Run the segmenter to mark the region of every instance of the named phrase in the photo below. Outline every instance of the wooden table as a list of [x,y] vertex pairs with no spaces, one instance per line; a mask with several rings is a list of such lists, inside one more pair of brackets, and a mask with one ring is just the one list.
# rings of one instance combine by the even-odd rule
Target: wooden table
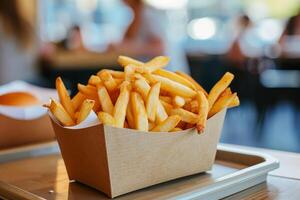
[[[74,199],[78,200],[82,199],[86,199],[87,195],[91,199],[103,199],[96,194],[99,192],[77,183],[68,183],[68,179],[63,161],[60,155],[55,154],[40,157],[30,158],[0,164],[0,194],[8,193],[8,191],[13,191],[13,196],[10,195],[11,199],[21,199],[20,196],[26,196],[27,194],[26,190],[34,191],[37,195],[46,189],[49,190],[47,199]],[[295,199],[300,199],[300,154],[263,149],[232,145],[226,145],[226,146],[263,152],[272,155],[280,160],[280,168],[270,173],[266,182],[253,187],[228,197],[224,199]],[[35,199],[30,195],[28,195],[28,199]],[[83,190],[81,196],[79,195],[81,190]]]

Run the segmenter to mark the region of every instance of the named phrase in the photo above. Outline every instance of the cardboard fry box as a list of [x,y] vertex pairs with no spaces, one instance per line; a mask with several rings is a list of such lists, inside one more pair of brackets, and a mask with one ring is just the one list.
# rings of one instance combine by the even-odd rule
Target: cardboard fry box
[[3,94],[11,92],[21,91],[30,93],[37,97],[40,102],[40,105],[31,106],[27,107],[22,107],[8,106],[0,105],[0,149],[16,146],[53,140],[55,139],[55,135],[49,118],[47,115],[47,109],[42,107],[42,104],[48,102],[50,97],[56,97],[56,91],[52,89],[43,88],[32,85],[22,81],[17,81],[4,85],[0,86],[0,94]]
[[99,123],[88,126],[66,127],[62,127],[50,113],[55,133],[57,138],[70,180],[75,180],[90,186],[103,192],[111,198],[153,185],[178,178],[210,170],[213,164],[215,157],[217,144],[219,140],[226,111],[225,109],[208,120],[207,126],[205,132],[199,135],[195,129],[191,129],[178,132],[173,132],[169,133],[163,132],[158,133],[150,132],[142,132],[130,129],[122,129],[104,125]]

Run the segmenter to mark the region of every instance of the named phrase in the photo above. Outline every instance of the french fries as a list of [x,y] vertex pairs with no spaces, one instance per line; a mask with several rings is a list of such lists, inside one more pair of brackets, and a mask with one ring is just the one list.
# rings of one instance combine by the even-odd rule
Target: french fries
[[115,91],[118,87],[118,85],[116,81],[108,71],[103,71],[98,74],[98,75],[104,83],[105,86],[109,92],[111,92]]
[[199,119],[198,115],[197,115],[193,113],[188,111],[181,108],[175,108],[177,109],[172,109],[171,111],[171,115],[178,115],[180,116],[182,121],[185,122],[193,124],[196,124],[199,120]]
[[208,114],[208,116],[209,118],[216,114],[216,113],[229,106],[230,104],[234,99],[237,95],[236,93],[233,94],[225,95],[221,97],[218,99],[210,110]]
[[144,131],[148,131],[148,118],[144,103],[144,102],[140,94],[136,92],[132,92],[131,95],[131,105],[134,116],[135,123],[135,127],[137,130]]
[[107,90],[104,86],[98,86],[98,97],[102,108],[104,112],[106,112],[110,114],[111,115],[112,115],[114,110],[114,106]]
[[115,119],[115,126],[118,127],[122,128],[124,124],[126,113],[127,107],[129,100],[129,91],[128,87],[129,83],[128,81],[124,81],[122,84],[120,91],[121,89],[121,91],[119,96],[115,104],[115,106],[113,112],[113,116]]
[[73,118],[75,114],[75,110],[74,108],[70,97],[62,80],[59,76],[56,80],[56,87],[60,101],[63,106],[67,112],[68,112],[71,117],[72,118]]
[[191,82],[185,78],[173,72],[168,71],[163,69],[159,69],[155,71],[154,70],[153,74],[159,75],[166,78],[170,78],[169,79],[182,84],[194,90],[196,89],[196,86]]
[[206,128],[206,123],[209,110],[209,106],[208,101],[205,95],[202,91],[197,91],[196,99],[198,104],[198,121],[196,127],[198,131],[198,133],[200,133],[204,132],[205,126]]
[[95,86],[96,86],[102,83],[101,79],[97,76],[93,75],[92,75],[88,81],[88,84]]
[[234,77],[234,75],[229,72],[226,72],[223,76],[213,87],[210,91],[208,96],[209,108],[211,109],[213,105],[222,92],[227,88],[233,79]]
[[164,67],[168,64],[170,59],[168,57],[164,56],[158,56],[156,57],[144,64],[144,68],[145,67],[149,68],[150,72],[152,72],[156,71],[156,70]]
[[85,99],[82,104],[77,116],[76,117],[76,123],[78,124],[85,120],[87,116],[88,116],[92,109],[94,105],[95,101],[93,100]]
[[163,122],[168,116],[168,115],[165,109],[160,101],[158,101],[156,113],[156,121],[159,123]]
[[205,131],[206,124],[208,119],[223,109],[238,106],[240,102],[237,94],[232,92],[228,85],[233,81],[234,75],[228,72],[215,84],[208,94],[192,77],[182,72],[173,72],[163,69],[169,62],[169,58],[164,56],[159,56],[154,58],[147,62],[142,62],[126,56],[119,56],[118,63],[123,67],[124,71],[117,71],[106,69],[100,70],[97,74],[90,77],[87,85],[78,84],[78,93],[71,99],[60,77],[56,78],[56,86],[60,102],[52,100],[48,107],[50,111],[63,126],[71,126],[82,123],[89,115],[92,111],[96,113],[100,122],[106,125],[113,126],[119,128],[128,128],[148,132],[179,132],[187,129],[194,128],[200,133]]
[[161,95],[159,98],[160,100],[165,102],[169,104],[172,104],[173,99],[172,101],[172,97],[168,96],[165,96]]
[[164,77],[156,75],[150,75],[150,74],[146,77],[148,77],[150,82],[154,83],[159,82],[161,82],[161,89],[166,91],[174,95],[176,95],[184,97],[193,97],[196,95],[196,91],[193,90],[186,86],[174,81]]
[[183,97],[179,96],[175,96],[173,99],[173,103],[174,107],[175,107],[179,108],[184,106],[185,104],[185,99]]
[[176,71],[175,73],[189,81],[193,84],[196,89],[196,90],[200,90],[201,91],[207,96],[208,96],[208,94],[202,86],[198,83],[190,76],[189,75],[184,73],[185,72]]
[[125,56],[119,56],[117,61],[118,61],[119,64],[123,67],[130,65],[140,66],[144,65],[144,63],[129,57]]
[[82,93],[78,92],[71,100],[71,101],[73,105],[74,110],[76,111],[80,106],[85,99],[85,97]]
[[130,65],[137,67],[136,70],[140,72],[141,73],[146,72],[150,73],[156,71],[156,70],[164,67],[168,64],[170,59],[168,57],[164,56],[158,56],[149,61],[145,63],[139,61],[126,56],[119,56],[118,59],[118,63],[123,67]]
[[62,105],[58,102],[52,99],[50,104],[49,109],[53,115],[57,118],[60,123],[65,126],[70,126],[75,125],[75,123],[71,116],[70,116]]
[[111,126],[115,126],[115,120],[113,116],[105,112],[99,112],[98,115],[99,121],[104,124]]
[[235,96],[233,100],[232,100],[228,106],[228,108],[230,108],[235,107],[240,105],[240,101],[238,96]]
[[168,132],[174,129],[180,121],[181,119],[182,118],[178,115],[173,115],[169,117],[165,120],[156,126],[150,131],[154,132]]
[[78,84],[77,87],[79,91],[79,92],[88,97],[95,99],[97,98],[97,90],[95,86],[89,85]]
[[136,70],[134,65],[128,65],[126,66],[125,66],[124,70],[125,76],[125,80],[127,81],[131,81],[135,73],[135,69]]
[[157,111],[157,107],[159,100],[160,85],[161,85],[159,81],[158,83],[154,84],[150,90],[148,94],[146,104],[146,108],[148,119],[152,122],[156,121],[155,120],[155,118]]
[[131,105],[131,101],[129,98],[129,101],[126,112],[126,117],[128,124],[129,128],[135,129],[135,122],[134,117],[132,111]]
[[148,100],[147,99],[148,94],[151,88],[150,86],[145,79],[137,79],[139,80],[135,80],[134,85],[135,90],[140,93],[143,98],[144,101]]
[[178,127],[176,127],[172,129],[171,132],[174,132],[180,131],[184,130]]
[[120,79],[124,79],[124,72],[120,71],[117,71],[105,69],[104,70],[100,70],[97,74],[97,76],[101,77],[99,75],[102,71],[106,71],[111,74],[113,78]]

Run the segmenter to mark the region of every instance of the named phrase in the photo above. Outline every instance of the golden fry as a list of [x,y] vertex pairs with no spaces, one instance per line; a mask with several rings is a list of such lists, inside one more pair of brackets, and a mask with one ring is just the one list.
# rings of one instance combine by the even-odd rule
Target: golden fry
[[97,90],[95,86],[89,85],[77,84],[77,89],[78,87],[79,92],[88,97],[93,99],[97,99]]
[[96,86],[102,83],[101,78],[100,80],[99,76],[94,75],[90,76],[90,77],[88,81],[88,84],[95,86]]
[[172,111],[173,107],[172,105],[161,100],[160,101],[168,115],[170,115],[171,111]]
[[131,106],[131,98],[130,98],[127,108],[126,113],[126,117],[128,124],[130,128],[135,129],[135,122]]
[[159,101],[159,97],[160,87],[161,84],[159,82],[155,84],[151,87],[151,88],[148,94],[148,95],[146,103],[146,108],[148,119],[152,122],[156,121],[155,120],[155,118],[157,111],[157,106]]
[[148,94],[151,88],[150,86],[145,79],[137,79],[139,80],[135,80],[134,83],[134,87],[136,91],[140,93],[140,94],[143,98],[144,101],[148,100],[147,99]]
[[146,80],[144,76],[139,73],[135,73],[134,76],[135,79],[137,80],[142,79]]
[[156,115],[155,119],[156,117],[156,122],[160,123],[164,121],[166,118],[167,120],[168,115],[164,107],[160,101],[158,101],[157,109],[156,111]]
[[190,82],[190,81],[183,77],[173,72],[162,69],[159,69],[157,70],[156,71],[152,73],[158,75],[160,75],[161,76],[169,79],[182,84],[194,90],[196,90],[196,88],[193,83]]
[[240,105],[239,97],[237,96],[235,96],[235,97],[230,103],[228,106],[228,108],[230,108],[235,107]]
[[98,89],[98,95],[99,101],[101,105],[103,111],[109,113],[111,115],[113,114],[114,106],[112,102],[108,92],[107,89],[103,86],[99,86]]
[[185,104],[185,99],[179,96],[175,96],[174,95],[173,100],[172,102],[174,107],[179,108],[184,106]]
[[185,104],[183,108],[189,111],[197,114],[198,112],[198,102],[197,100],[193,100]]
[[51,103],[50,104],[49,109],[51,112],[62,125],[67,126],[71,126],[75,125],[75,123],[72,118],[61,104],[53,99],[51,99]]
[[135,123],[135,127],[137,130],[144,131],[148,131],[148,127],[149,127],[148,123],[148,119],[147,114],[144,103],[140,94],[136,92],[132,92],[131,95],[131,107],[134,115]]
[[125,56],[119,56],[117,61],[118,61],[119,64],[123,67],[127,66],[128,65],[140,66],[144,65],[144,63],[129,57]]
[[[172,94],[172,95],[176,95],[184,97],[194,97],[196,94],[196,92],[190,88],[186,86],[171,80],[167,78],[156,75],[152,75],[150,74],[145,78],[150,77],[150,79],[149,81],[153,83],[160,82],[161,82],[161,89],[166,91]],[[154,82],[152,81],[155,80]]]
[[182,131],[182,129],[178,127],[176,127],[172,129],[171,132],[175,132]]
[[105,112],[99,112],[98,115],[99,121],[104,124],[107,125],[111,126],[115,126],[115,120],[113,116]]
[[196,90],[200,90],[201,91],[207,96],[208,96],[208,94],[202,86],[197,82],[189,75],[183,72],[177,71],[175,73],[181,76],[192,83],[196,89]]
[[124,70],[125,76],[125,80],[127,81],[131,81],[133,79],[135,72],[135,66],[131,65],[126,65],[128,66],[125,66]]
[[102,71],[97,75],[100,77],[108,91],[111,92],[115,91],[118,87],[118,85],[116,81],[108,71]]
[[[228,106],[228,108],[230,108],[235,107],[240,105],[240,102],[238,96],[236,96]],[[221,94],[219,98],[226,95],[228,96],[232,94],[230,87],[229,87],[225,89]]]
[[209,118],[211,117],[222,110],[223,109],[229,106],[230,104],[237,95],[236,93],[232,93],[234,94],[226,95],[225,95],[219,98],[215,103],[211,109],[209,110],[208,117]]
[[118,63],[123,67],[130,65],[137,66],[136,71],[140,73],[150,73],[160,68],[162,68],[166,66],[169,62],[170,59],[168,57],[164,56],[158,56],[145,63],[139,61],[129,57],[125,56],[119,56],[118,59]]
[[208,96],[209,108],[210,109],[211,109],[215,102],[223,91],[227,88],[233,79],[234,77],[234,75],[229,72],[226,72],[223,76],[213,87],[210,91]]
[[119,86],[123,83],[124,79],[114,78],[115,81],[118,86]]
[[122,128],[124,124],[126,113],[127,107],[129,100],[129,91],[128,87],[130,83],[126,81],[124,81],[121,86],[120,90],[120,94],[117,100],[114,108],[113,115],[114,118],[116,123],[116,127],[118,127]]
[[172,109],[171,111],[171,115],[178,115],[180,116],[182,121],[193,124],[196,124],[197,123],[199,119],[198,120],[198,115],[188,111],[181,108],[175,108],[177,109]]
[[120,79],[124,79],[124,75],[125,77],[124,73],[125,72],[112,70],[107,70],[112,76],[113,78]]
[[56,82],[56,87],[60,101],[62,105],[72,118],[74,118],[75,112],[75,110],[71,101],[71,99],[65,86],[61,78],[59,77],[57,77]]
[[168,132],[174,129],[180,121],[181,119],[182,118],[178,115],[173,115],[169,117],[161,123],[155,127],[150,131],[154,132]]
[[101,106],[99,100],[97,96],[89,96],[85,94],[81,94],[84,95],[85,99],[90,99],[95,101],[93,108],[93,109],[96,113],[100,111],[101,110]]
[[80,106],[82,103],[86,98],[84,95],[79,92],[71,99],[71,100],[74,110],[77,110]]
[[198,131],[198,133],[202,133],[204,130],[206,126],[206,123],[209,110],[209,106],[208,101],[204,93],[200,91],[197,91],[196,99],[198,103],[198,109],[199,121],[197,123],[196,127]]
[[150,72],[153,72],[159,69],[164,67],[168,64],[170,60],[169,57],[163,56],[158,56],[154,58],[144,64],[144,67],[146,67],[150,69]]
[[90,113],[94,105],[95,101],[93,100],[85,99],[82,104],[79,111],[76,119],[76,123],[78,124],[85,120]]
[[159,99],[169,104],[172,104],[172,98],[168,96],[160,96]]
[[230,87],[228,87],[220,94],[219,98],[223,96],[232,94]]

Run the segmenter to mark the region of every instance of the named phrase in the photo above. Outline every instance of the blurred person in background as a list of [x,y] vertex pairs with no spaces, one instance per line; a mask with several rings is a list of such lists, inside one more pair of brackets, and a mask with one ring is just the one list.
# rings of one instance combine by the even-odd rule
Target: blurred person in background
[[19,9],[17,0],[1,0],[0,3],[0,85],[11,81],[20,79],[25,80],[30,80],[34,77],[35,73],[35,69],[34,69],[36,58],[35,46],[34,43],[33,30],[29,23],[22,18]]
[[[186,33],[187,16],[186,9],[186,0],[177,0],[174,4],[179,5],[178,7],[170,5],[169,8],[165,8],[166,3],[159,4],[159,1],[145,0],[124,0],[125,3],[132,9],[134,16],[133,20],[126,31],[123,39],[120,43],[111,45],[109,49],[115,51],[119,54],[129,55],[148,59],[160,55],[165,55],[170,57],[171,61],[167,68],[173,71],[179,70],[190,74],[190,71],[184,49],[182,45],[184,37]],[[170,0],[169,3],[172,3]]]
[[146,55],[151,57],[163,54],[164,47],[161,38],[152,31],[150,25],[145,17],[144,12],[145,9],[143,1],[139,0],[124,0],[125,4],[130,7],[134,15],[134,17],[132,21],[128,27],[126,31],[122,41],[116,44],[112,44],[109,49],[113,51],[117,51],[120,54],[124,54],[140,56],[142,57]]
[[[74,51],[81,52],[88,51],[85,47],[84,45],[81,31],[80,26],[76,25],[74,25],[69,29],[67,34],[65,38],[64,37],[61,41],[55,42],[46,42],[42,43],[39,51],[39,55],[40,61],[45,62],[51,62],[51,58],[52,60],[54,55],[58,51]],[[46,63],[41,63],[44,64]]]
[[81,31],[80,27],[77,25],[75,25],[71,27],[68,32],[66,38],[62,40],[62,41],[57,44],[57,47],[65,50],[76,51],[87,51],[87,50],[84,45]]
[[295,55],[293,56],[299,57],[300,55],[299,44],[300,46],[300,11],[298,11],[298,13],[287,20],[286,26],[279,40],[279,43],[281,47],[282,53],[282,55],[287,57],[291,56]]
[[237,26],[236,31],[237,29],[237,34],[233,42],[231,47],[228,52],[226,56],[230,65],[233,66],[237,67],[242,70],[245,68],[247,60],[247,56],[243,53],[241,45],[241,40],[242,40],[245,33],[252,24],[251,20],[250,19],[247,15],[243,15],[239,17],[237,22]]

